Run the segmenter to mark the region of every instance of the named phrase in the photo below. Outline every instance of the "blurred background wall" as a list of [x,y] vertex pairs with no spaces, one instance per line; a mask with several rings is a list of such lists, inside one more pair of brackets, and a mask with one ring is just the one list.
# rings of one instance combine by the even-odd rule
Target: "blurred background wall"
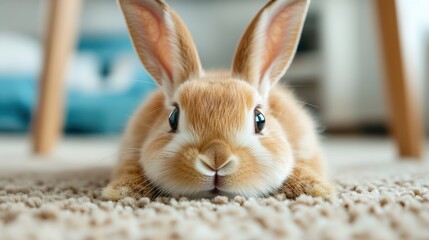
[[[385,98],[384,75],[380,54],[376,13],[373,0],[313,0],[310,12],[296,59],[286,77],[286,81],[309,106],[320,120],[323,126],[332,131],[355,130],[374,132],[385,131],[388,114]],[[72,61],[67,79],[67,86],[73,92],[69,96],[69,108],[67,120],[70,131],[90,132],[97,124],[86,118],[92,118],[96,108],[108,102],[108,106],[101,110],[98,116],[103,119],[112,118],[112,124],[105,127],[113,132],[118,132],[137,104],[154,86],[136,59],[129,42],[123,19],[116,2],[112,0],[86,0],[84,4],[80,20],[80,36],[77,48],[78,52]],[[206,69],[229,68],[235,47],[246,26],[265,1],[255,0],[170,0],[169,3],[185,21],[191,32],[197,45],[203,65]],[[39,74],[46,11],[46,2],[39,0],[1,0],[0,5],[0,49],[8,54],[0,54],[0,89],[2,79],[11,79],[11,75],[22,73],[36,82]],[[429,0],[402,1],[400,3],[401,12],[407,20],[401,27],[408,37],[404,41],[412,50],[406,57],[407,61],[415,62],[414,74],[416,74],[425,105],[426,123],[429,129],[429,101],[427,96],[429,89],[429,36],[429,15],[424,11],[429,8]],[[112,104],[119,110],[116,114],[105,115],[105,111],[111,111]],[[128,90],[135,87],[145,88],[131,94]],[[33,96],[28,108],[32,109]],[[3,123],[13,120],[4,118]],[[33,84],[31,88],[36,88],[38,84]],[[0,125],[2,112],[0,105]],[[101,128],[94,132],[104,132]],[[81,99],[77,104],[75,99]]]

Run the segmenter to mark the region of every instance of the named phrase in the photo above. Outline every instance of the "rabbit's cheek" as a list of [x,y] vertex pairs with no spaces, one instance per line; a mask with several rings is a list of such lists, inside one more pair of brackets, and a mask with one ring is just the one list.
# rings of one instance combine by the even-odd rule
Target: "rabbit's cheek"
[[234,152],[240,159],[239,169],[237,173],[230,176],[225,187],[249,196],[265,194],[281,185],[291,172],[294,164],[291,147],[289,143],[285,137],[277,133],[278,137],[267,133],[267,136],[259,136],[243,133],[241,136],[237,136],[236,143],[239,143],[241,149],[238,153]]

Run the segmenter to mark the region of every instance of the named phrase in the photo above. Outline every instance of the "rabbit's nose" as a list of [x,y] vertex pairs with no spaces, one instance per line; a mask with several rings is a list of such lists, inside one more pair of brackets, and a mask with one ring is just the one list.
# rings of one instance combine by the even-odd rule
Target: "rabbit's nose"
[[229,145],[223,141],[219,140],[212,140],[202,148],[202,154],[206,156],[210,161],[210,166],[211,164],[214,169],[214,170],[218,170],[228,163],[232,154]]
[[196,162],[195,166],[197,170],[198,171],[202,174],[208,176],[213,176],[217,174],[219,176],[225,176],[233,174],[238,168],[238,158],[234,156],[233,155],[224,160],[223,160],[220,165],[219,162],[216,162],[211,159],[205,155],[199,155],[196,160]]

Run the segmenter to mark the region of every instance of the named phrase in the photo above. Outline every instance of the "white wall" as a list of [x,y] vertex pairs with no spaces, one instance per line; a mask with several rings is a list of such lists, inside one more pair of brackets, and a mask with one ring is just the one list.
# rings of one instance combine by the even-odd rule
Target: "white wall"
[[358,91],[359,93],[356,100],[358,104],[360,122],[377,123],[383,122],[386,118],[388,114],[385,81],[385,77],[383,69],[384,66],[381,57],[382,53],[380,47],[379,30],[377,22],[376,11],[373,5],[374,1],[370,0],[363,0],[358,8],[359,16],[359,23],[357,28],[360,33],[358,38],[359,44],[359,70]]
[[29,1],[23,0],[0,0],[0,31],[5,32],[15,32],[24,33],[33,37],[39,37],[43,20],[43,14],[44,7],[41,0],[33,0]]
[[[325,123],[330,126],[345,127],[358,123],[377,123],[386,121],[389,112],[386,98],[384,66],[382,61],[379,37],[379,27],[377,21],[374,0],[324,0],[321,6],[321,11],[324,17],[322,30],[324,55],[324,104],[326,108],[324,114]],[[410,1],[406,0],[398,0],[398,7],[401,19],[401,29],[405,53],[405,60],[410,67],[409,71],[413,85],[420,91],[414,93],[420,96],[427,116],[426,123],[429,128],[429,100],[427,96],[429,92],[429,77],[427,72],[429,68],[429,56],[427,48],[429,44],[428,32],[429,28],[429,16],[426,11],[429,7],[429,1],[425,0]]]
[[325,0],[320,10],[322,18],[321,31],[322,36],[323,68],[323,107],[322,116],[325,123],[331,126],[346,128],[358,123],[359,112],[357,106],[357,92],[360,74],[359,70],[359,53],[360,53],[358,24],[359,18],[357,9],[360,3],[356,1],[332,0]]

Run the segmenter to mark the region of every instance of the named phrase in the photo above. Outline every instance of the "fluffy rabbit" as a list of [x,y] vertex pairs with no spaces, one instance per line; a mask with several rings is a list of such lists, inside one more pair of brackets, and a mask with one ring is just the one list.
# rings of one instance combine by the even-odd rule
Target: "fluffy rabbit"
[[122,144],[118,166],[111,182],[102,192],[106,199],[116,200],[126,197],[154,197],[159,195],[197,197],[211,197],[217,195],[255,197],[278,193],[284,193],[291,198],[304,194],[315,196],[326,196],[335,190],[326,178],[314,124],[300,103],[290,91],[276,84],[288,68],[295,54],[310,0],[270,0],[255,17],[243,35],[236,51],[231,72],[203,72],[193,40],[183,22],[163,0],[119,0],[136,50],[146,69],[161,87],[137,111],[129,123]]

